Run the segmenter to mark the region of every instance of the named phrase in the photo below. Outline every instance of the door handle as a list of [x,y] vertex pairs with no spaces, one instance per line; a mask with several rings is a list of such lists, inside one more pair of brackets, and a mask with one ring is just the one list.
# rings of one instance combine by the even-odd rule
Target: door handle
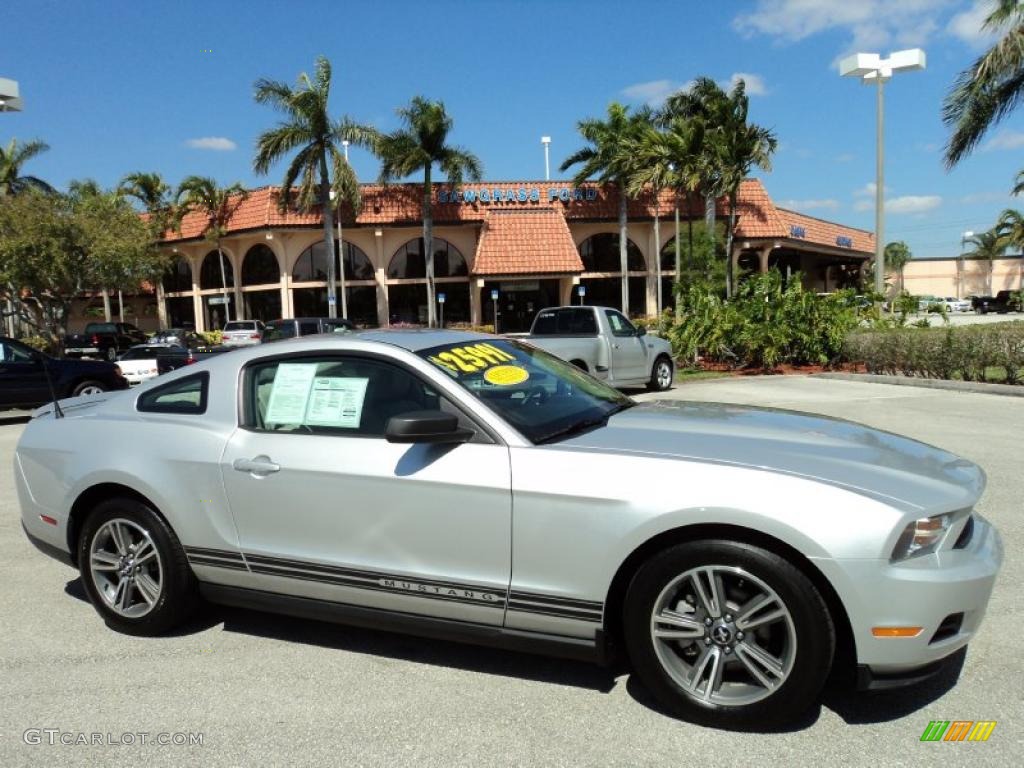
[[275,473],[280,470],[280,465],[272,462],[268,456],[261,455],[250,459],[236,459],[232,465],[234,470],[244,472],[248,472],[253,475],[260,477]]

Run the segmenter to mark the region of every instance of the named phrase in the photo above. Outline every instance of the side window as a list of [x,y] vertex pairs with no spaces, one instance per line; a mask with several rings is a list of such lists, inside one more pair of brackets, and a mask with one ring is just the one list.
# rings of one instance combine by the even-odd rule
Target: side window
[[257,430],[373,437],[384,437],[388,420],[393,416],[412,411],[442,409],[442,399],[435,389],[401,367],[368,358],[352,356],[310,356],[253,364],[246,372],[246,426]]
[[319,323],[316,321],[305,321],[299,323],[299,335],[302,336],[316,334],[320,333]]
[[9,363],[29,363],[33,362],[33,356],[25,349],[10,343],[4,342],[0,342],[0,362]]
[[206,411],[209,379],[209,372],[203,372],[195,375],[185,377],[148,391],[141,395],[137,402],[137,411],[144,412],[202,415]]
[[613,335],[617,337],[630,337],[636,335],[636,329],[622,314],[614,310],[605,310],[605,312],[610,326],[612,330]]

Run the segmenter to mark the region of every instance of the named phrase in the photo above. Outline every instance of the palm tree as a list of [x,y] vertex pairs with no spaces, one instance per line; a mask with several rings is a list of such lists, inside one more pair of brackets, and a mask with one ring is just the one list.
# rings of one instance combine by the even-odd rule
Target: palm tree
[[436,165],[454,188],[460,185],[464,177],[477,182],[482,177],[482,165],[479,159],[467,150],[447,143],[448,136],[454,126],[441,101],[431,101],[421,96],[415,96],[409,105],[398,109],[397,113],[403,124],[402,128],[380,137],[375,150],[381,160],[380,183],[387,184],[422,170],[423,174],[422,207],[423,235],[428,307],[428,325],[434,327],[435,321],[434,259],[432,229],[432,169]]
[[285,173],[279,204],[283,210],[291,203],[293,186],[299,180],[298,203],[300,208],[307,211],[318,204],[322,213],[324,242],[328,261],[328,315],[336,318],[335,287],[335,261],[331,209],[332,175],[340,217],[341,203],[346,200],[356,209],[359,203],[358,181],[342,150],[342,140],[361,146],[373,145],[378,137],[375,130],[344,117],[336,121],[331,119],[328,107],[331,81],[331,64],[324,56],[316,58],[314,77],[301,73],[295,89],[282,82],[260,79],[255,83],[255,101],[270,105],[285,115],[285,120],[258,137],[253,166],[256,173],[267,174],[272,165],[296,151]]
[[884,265],[886,269],[895,271],[898,276],[899,282],[899,293],[902,294],[904,287],[904,269],[906,265],[912,258],[912,253],[908,245],[902,241],[896,241],[886,244],[884,251]]
[[951,168],[973,150],[987,131],[1007,116],[1024,96],[1024,6],[1016,0],[996,0],[995,5],[983,24],[983,29],[994,32],[1002,31],[1001,37],[967,69],[959,74],[943,105],[943,120],[953,131],[946,147],[944,159],[947,168]]
[[148,214],[155,240],[161,239],[165,232],[174,222],[173,190],[159,173],[137,172],[124,175],[117,188],[119,196],[132,198],[141,205]]
[[19,145],[17,140],[12,138],[6,148],[0,146],[0,197],[18,194],[30,190],[34,190],[48,194],[54,194],[55,190],[49,184],[35,176],[22,175],[21,168],[25,163],[49,149],[48,145],[42,141],[34,140]]
[[728,200],[729,220],[726,236],[726,296],[731,296],[735,290],[732,251],[735,228],[739,186],[754,167],[767,171],[771,171],[771,157],[777,146],[777,138],[772,130],[748,122],[749,100],[745,90],[745,83],[741,78],[727,94],[712,79],[700,78],[690,90],[670,97],[670,109],[701,116],[705,120],[707,145],[703,163],[710,188],[718,194],[725,194]]
[[700,77],[687,89],[679,91],[667,98],[663,112],[663,120],[681,117],[702,121],[704,128],[699,154],[694,158],[694,170],[699,181],[698,187],[705,200],[705,227],[713,242],[716,235],[716,200],[727,192],[724,187],[722,156],[723,151],[720,127],[725,123],[729,105],[729,96],[712,78]]
[[[1000,216],[995,228],[1004,247],[1012,247],[1024,251],[1024,215],[1019,211],[1011,209],[1005,209]],[[1019,289],[1024,289],[1024,253],[1023,251],[1019,257],[1019,273],[1018,277]]]
[[178,221],[192,211],[199,211],[208,217],[208,222],[204,230],[204,235],[208,241],[214,243],[219,257],[226,322],[231,320],[230,301],[227,288],[222,239],[226,235],[228,222],[233,214],[247,197],[249,193],[237,182],[228,187],[220,187],[214,179],[194,175],[186,177],[181,183],[176,195]]
[[1003,255],[1005,245],[997,230],[993,229],[975,234],[965,239],[965,243],[973,245],[973,250],[964,253],[964,259],[981,260],[988,262],[988,273],[987,280],[988,284],[986,293],[990,295],[992,291],[992,274],[993,260]]
[[[657,285],[656,296],[656,313],[659,318],[662,312],[661,277],[660,200],[661,191],[666,188],[675,186],[677,179],[674,161],[675,137],[661,130],[652,122],[641,127],[635,137],[630,137],[629,148],[632,158],[627,184],[627,193],[634,198],[650,186],[652,192],[654,221],[655,249],[654,253]],[[677,259],[676,267],[678,276],[679,263]]]
[[578,185],[597,175],[597,181],[613,184],[618,192],[619,204],[618,215],[622,313],[629,316],[628,265],[628,192],[631,170],[634,166],[632,152],[645,125],[649,124],[650,114],[646,110],[629,115],[629,108],[614,101],[607,107],[607,119],[591,118],[579,121],[577,125],[578,132],[590,145],[579,150],[565,159],[559,168],[563,172],[574,165],[582,165],[572,181]]

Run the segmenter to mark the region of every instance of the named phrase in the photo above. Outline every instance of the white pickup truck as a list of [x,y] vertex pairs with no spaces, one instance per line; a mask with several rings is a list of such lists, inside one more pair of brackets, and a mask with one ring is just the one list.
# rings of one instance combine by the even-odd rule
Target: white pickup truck
[[635,327],[621,312],[612,308],[588,306],[567,306],[542,309],[536,316],[526,341],[571,363],[613,386],[622,388],[643,386],[660,391],[669,389],[673,383],[674,373],[670,344],[663,339],[647,335],[645,329]]

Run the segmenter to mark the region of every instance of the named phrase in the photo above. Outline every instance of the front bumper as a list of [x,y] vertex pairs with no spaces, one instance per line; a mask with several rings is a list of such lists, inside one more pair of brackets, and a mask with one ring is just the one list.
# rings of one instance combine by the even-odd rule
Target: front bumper
[[[998,531],[975,513],[974,534],[965,549],[944,549],[934,554],[896,563],[885,560],[819,560],[815,561],[836,588],[850,619],[861,678],[873,681],[872,688],[911,684],[940,671],[932,666],[964,648],[977,632],[984,616],[1003,557],[1003,547]],[[915,637],[875,637],[872,627],[922,627]]]

